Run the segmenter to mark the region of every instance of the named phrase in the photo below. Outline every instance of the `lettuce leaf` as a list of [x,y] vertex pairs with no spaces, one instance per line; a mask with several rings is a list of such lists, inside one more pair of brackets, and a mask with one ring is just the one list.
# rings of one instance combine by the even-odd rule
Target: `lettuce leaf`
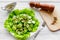
[[[4,26],[13,36],[16,37],[18,40],[26,40],[29,37],[31,32],[35,32],[38,29],[38,26],[39,26],[39,21],[35,17],[34,11],[32,9],[28,9],[28,8],[22,9],[22,10],[17,9],[10,12],[10,14],[9,15],[5,22],[4,22]],[[24,30],[21,34],[19,34],[16,31],[17,28],[15,27],[19,22],[21,26],[21,24],[24,24],[23,23],[18,21],[18,23],[16,24],[13,19],[14,16],[18,16],[19,17],[19,15],[21,15],[21,14],[26,14],[32,17],[31,18],[34,21],[36,22],[34,24],[30,24],[28,25],[29,27],[26,28],[26,30]],[[15,26],[12,25],[15,25]],[[25,22],[26,23],[26,22]],[[15,24],[14,23],[15,23]],[[25,24],[26,25],[26,24]],[[29,26],[30,25],[30,26]],[[19,27],[18,28],[19,28]],[[20,28],[21,28],[21,27]]]

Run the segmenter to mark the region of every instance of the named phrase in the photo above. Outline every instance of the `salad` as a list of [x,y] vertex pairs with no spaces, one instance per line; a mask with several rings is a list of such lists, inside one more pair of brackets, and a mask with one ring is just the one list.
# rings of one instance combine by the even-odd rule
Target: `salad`
[[35,17],[34,11],[30,9],[26,8],[22,10],[17,9],[12,11],[11,11],[8,17],[5,21],[4,23],[4,27],[15,37],[20,40],[25,40],[29,37],[31,32],[35,32],[38,28],[39,24],[39,22]]

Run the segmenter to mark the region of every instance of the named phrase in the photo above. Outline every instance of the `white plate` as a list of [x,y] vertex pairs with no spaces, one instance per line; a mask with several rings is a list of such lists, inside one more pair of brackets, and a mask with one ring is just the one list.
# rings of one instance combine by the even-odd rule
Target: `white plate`
[[[12,36],[11,35],[4,27],[4,22],[7,18],[9,14],[10,13],[5,12],[7,11],[0,10],[0,20],[1,18],[0,23],[0,39],[3,40],[14,40],[16,39]],[[30,8],[29,3],[24,2],[26,3],[21,2],[17,2],[17,4],[15,8],[16,9],[21,9],[19,10],[26,8]],[[35,15],[38,20],[39,20],[40,24],[38,28],[39,29],[43,28],[41,26],[42,22],[43,22],[41,17],[39,13],[40,12],[35,11]],[[10,3],[11,2],[4,2],[6,3],[1,3],[0,5],[3,6]],[[31,33],[30,37],[31,36],[35,33],[36,33],[35,31],[34,33]]]

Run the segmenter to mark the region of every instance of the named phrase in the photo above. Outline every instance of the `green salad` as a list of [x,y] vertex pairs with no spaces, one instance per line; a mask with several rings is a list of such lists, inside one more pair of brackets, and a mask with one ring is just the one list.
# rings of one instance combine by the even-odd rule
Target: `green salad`
[[4,23],[4,27],[15,37],[20,40],[25,40],[29,37],[31,32],[35,32],[38,28],[39,24],[39,22],[35,17],[34,11],[30,9],[24,8],[26,9],[20,10],[18,9],[11,11],[8,17]]

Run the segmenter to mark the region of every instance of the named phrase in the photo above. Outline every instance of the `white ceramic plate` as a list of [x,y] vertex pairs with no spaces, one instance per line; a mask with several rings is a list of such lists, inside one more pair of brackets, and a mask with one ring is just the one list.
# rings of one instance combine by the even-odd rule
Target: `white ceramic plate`
[[[0,33],[0,39],[5,40],[14,40],[16,39],[12,36],[11,35],[4,27],[4,22],[7,18],[9,14],[10,13],[5,12],[7,11],[0,10],[0,17],[1,15],[0,19],[1,17],[0,23],[1,27],[0,28],[1,32]],[[26,3],[22,2],[17,2],[17,4],[15,8],[16,9],[21,9],[19,10],[26,8],[30,8],[29,3],[24,2]],[[39,13],[40,12],[35,11],[35,15],[38,20],[39,20],[40,24],[38,28],[38,30],[42,28],[42,26],[41,26],[43,21]],[[3,2],[5,3],[1,3],[1,7],[7,4],[12,3],[10,2]],[[33,33],[32,32],[30,36],[34,35],[37,31]]]

